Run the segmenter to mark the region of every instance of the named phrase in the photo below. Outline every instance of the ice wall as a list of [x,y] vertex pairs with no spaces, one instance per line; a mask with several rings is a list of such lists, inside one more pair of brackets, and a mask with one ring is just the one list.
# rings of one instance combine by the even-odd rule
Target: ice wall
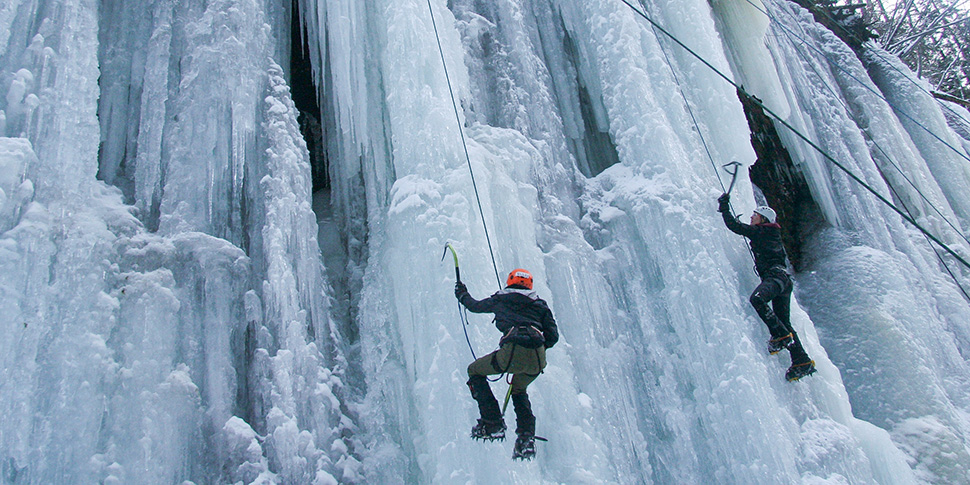
[[735,81],[744,86],[746,91],[762,100],[768,107],[782,118],[788,118],[790,107],[777,73],[770,49],[771,38],[767,35],[771,20],[765,12],[765,5],[761,0],[743,1],[728,0],[711,2],[715,17],[720,23],[720,31],[724,40],[730,47],[727,54],[734,61],[732,66],[737,74]]
[[180,2],[159,0],[134,6],[128,2],[12,2],[0,8],[5,38],[0,50],[3,93],[2,186],[3,344],[3,424],[0,431],[2,483],[117,483],[196,482],[331,483],[356,477],[351,421],[341,401],[344,341],[330,320],[328,290],[316,240],[317,227],[310,203],[307,155],[280,63],[286,63],[289,9],[258,1]]
[[[967,271],[949,257],[939,258],[923,236],[903,227],[897,215],[863,195],[862,191],[789,134],[784,136],[806,164],[819,164],[805,174],[830,173],[832,199],[841,215],[839,224],[804,235],[810,259],[798,279],[802,286],[797,292],[818,327],[822,343],[842,372],[855,415],[890,431],[895,442],[910,455],[918,478],[934,483],[965,482],[966,442],[967,363],[964,351],[970,313],[955,281],[967,288]],[[939,137],[962,149],[955,134],[946,127],[940,107],[925,90],[905,78],[904,67],[873,46],[864,57],[865,65],[830,32],[809,21],[810,14],[790,4],[778,1],[771,9],[780,49],[790,61],[786,74],[801,121],[823,148],[964,255],[968,249],[960,206],[966,199],[952,196],[954,187],[963,185],[964,154],[945,151]],[[902,110],[918,121],[892,112]]]
[[[390,199],[377,207],[367,188],[370,241],[360,319],[368,393],[363,405],[379,432],[369,431],[365,465],[372,480],[438,481],[475,479],[486,465],[491,481],[593,481],[722,482],[818,480],[907,483],[915,476],[887,432],[854,417],[838,371],[827,359],[806,313],[797,310],[795,318],[822,370],[819,377],[793,387],[778,378],[786,365],[760,356],[764,330],[742,301],[755,282],[739,242],[721,229],[710,202],[717,194],[716,170],[707,158],[684,104],[683,91],[716,160],[753,161],[744,120],[732,89],[656,34],[622,4],[475,2],[432,3],[475,173],[499,268],[526,266],[535,272],[562,325],[564,346],[550,351],[550,368],[532,387],[541,433],[550,438],[535,464],[524,466],[503,461],[507,448],[469,443],[463,435],[476,413],[463,391],[463,366],[469,359],[454,309],[448,308],[450,269],[436,260],[445,240],[458,245],[472,294],[483,295],[495,288],[479,216],[467,172],[426,2],[396,2],[338,22],[328,13],[333,29],[368,23],[387,28],[360,45],[382,61],[377,76],[383,98],[358,100],[364,92],[331,76],[324,83],[334,105],[382,106],[381,115],[356,116],[349,124],[383,131],[396,180],[388,191],[384,181],[367,182],[370,163],[383,170],[383,154],[342,165],[361,170],[360,180]],[[712,12],[705,2],[647,2],[647,10],[725,71],[730,70]],[[621,162],[592,179],[585,178],[576,143],[592,130],[607,130]],[[831,170],[815,160],[816,183],[834,215],[839,212]],[[472,345],[482,352],[493,347],[495,337],[484,319],[473,320]],[[796,85],[782,73],[771,95],[797,107]],[[742,180],[740,205],[752,207],[751,187]],[[799,61],[791,52],[781,52],[779,64]],[[798,115],[804,124],[812,123],[814,112]],[[331,13],[348,9],[328,2]],[[435,271],[437,281],[428,283],[428,270]],[[852,123],[844,111],[838,122]]]
[[[800,235],[806,257],[798,277],[792,318],[820,372],[795,384],[783,381],[788,358],[764,356],[765,329],[745,300],[757,282],[743,241],[723,228],[713,202],[727,182],[719,166],[731,160],[754,163],[747,124],[734,88],[618,1],[328,0],[154,0],[136,5],[115,0],[9,0],[0,7],[0,341],[0,483],[452,483],[960,483],[970,467],[966,349],[970,308],[926,241],[788,131],[779,133],[813,192],[816,228]],[[959,157],[928,139],[898,111],[919,113],[946,140],[960,143],[931,99],[909,85],[882,57],[860,59],[798,6],[779,0],[653,0],[634,3],[717,68],[744,83],[865,180],[965,254],[966,188]],[[453,269],[438,259],[446,241],[458,248],[464,281],[478,298],[497,290],[485,225],[498,271],[527,267],[558,319],[563,338],[530,392],[542,441],[536,462],[511,462],[511,443],[476,443],[466,436],[478,413],[465,388],[465,365],[494,348],[499,336],[487,316],[474,315],[463,330],[452,295]],[[290,14],[295,6],[306,28],[323,120],[332,191],[322,237],[312,207],[309,160],[287,84]],[[755,188],[742,176],[732,197],[738,211],[755,207]],[[945,260],[968,289],[967,273]]]

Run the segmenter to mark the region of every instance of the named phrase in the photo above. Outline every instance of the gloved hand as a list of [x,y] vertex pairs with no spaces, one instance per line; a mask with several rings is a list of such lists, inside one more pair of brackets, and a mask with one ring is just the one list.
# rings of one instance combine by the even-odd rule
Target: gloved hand
[[728,193],[723,193],[717,200],[719,205],[718,212],[730,212],[730,197]]
[[456,298],[460,300],[462,296],[468,294],[467,288],[465,284],[459,281],[455,284],[455,294]]

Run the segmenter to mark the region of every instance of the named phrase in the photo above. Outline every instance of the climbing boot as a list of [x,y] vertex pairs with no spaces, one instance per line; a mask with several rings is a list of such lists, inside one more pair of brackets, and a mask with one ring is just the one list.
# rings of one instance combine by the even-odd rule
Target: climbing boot
[[814,361],[809,361],[804,363],[798,364],[793,363],[787,371],[785,376],[787,380],[793,382],[810,375],[816,372],[816,369]]
[[529,432],[525,432],[518,435],[514,447],[512,458],[516,460],[532,460],[534,457],[536,452],[535,445],[535,438],[533,433]]
[[492,393],[486,378],[482,376],[471,376],[467,382],[472,396],[478,404],[481,417],[471,431],[471,438],[489,441],[496,440],[504,440],[506,427],[502,414],[497,401]]
[[770,339],[767,344],[767,348],[770,355],[774,355],[783,350],[788,348],[794,341],[792,333],[789,333],[785,335],[780,337]]
[[471,438],[486,441],[492,441],[497,440],[501,441],[505,439],[506,426],[503,420],[495,421],[486,421],[482,419],[479,419],[471,431]]

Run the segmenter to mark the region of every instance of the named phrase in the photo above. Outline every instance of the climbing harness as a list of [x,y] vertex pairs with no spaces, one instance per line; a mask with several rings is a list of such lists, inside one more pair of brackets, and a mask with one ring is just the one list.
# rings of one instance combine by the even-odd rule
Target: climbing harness
[[501,281],[491,243],[487,225],[472,167],[463,129],[449,75],[433,11],[431,0],[427,1],[440,56],[454,111],[455,117],[460,135],[466,161],[469,171],[478,207],[480,214],[496,280],[501,289]]
[[[500,290],[502,286],[499,274],[480,197],[471,163],[466,140],[450,78],[437,27],[431,0],[427,0],[427,3],[446,81],[452,103],[456,121],[460,135],[466,162],[470,175],[475,196],[480,215],[496,281]],[[459,312],[465,337],[472,354],[473,358],[477,360],[469,338],[467,332],[468,319],[466,310],[459,301]],[[446,245],[446,250],[450,248],[455,259],[456,279],[459,275],[457,255],[450,243]]]
[[[474,360],[478,359],[470,340],[467,330],[469,323],[466,309],[462,305],[460,301],[458,303],[459,315],[466,342]],[[509,356],[509,360],[504,370],[498,364],[496,356],[493,353],[491,364],[496,371],[500,371],[500,375],[494,379],[485,378],[492,382],[496,382],[508,373],[508,370],[512,363],[516,347],[522,346],[513,342],[513,346]],[[443,262],[449,251],[452,255],[455,268],[456,282],[461,284],[459,263],[457,253],[450,242],[445,244],[441,260]],[[499,344],[504,343],[511,336],[517,327],[513,327],[503,337]],[[539,361],[538,348],[535,348],[537,364]]]
[[[504,369],[501,366],[498,361],[497,352],[499,351],[492,352],[491,364],[492,368],[500,374],[494,379],[485,378],[491,382],[496,382],[509,375],[508,370],[511,366],[515,354],[516,346],[513,345],[510,352],[508,361]],[[510,387],[509,392],[511,392],[511,377],[509,377],[509,382]],[[504,408],[503,410],[503,416],[504,414]]]
[[[509,385],[502,408],[502,414],[504,417],[509,400],[512,393],[512,382],[514,375],[508,373],[508,369],[510,368],[512,361],[512,357],[514,356],[515,344],[510,354],[509,362],[505,369],[499,377],[494,380],[488,379],[492,382],[496,382],[504,376],[506,379],[506,383]],[[497,360],[493,355],[493,367],[497,370],[501,370],[497,364]],[[538,349],[535,349],[537,366],[540,364]],[[536,377],[544,372],[541,368],[538,374],[524,374],[527,375]]]
[[829,154],[817,144],[799,131],[767,106],[760,100],[747,93],[741,86],[657,23],[645,13],[635,7],[626,0],[620,0],[640,16],[664,34],[713,71],[720,77],[733,86],[750,101],[755,104],[805,142],[849,177],[898,214],[907,222],[947,252],[970,270],[970,263],[937,237],[931,233],[910,216],[903,211]]

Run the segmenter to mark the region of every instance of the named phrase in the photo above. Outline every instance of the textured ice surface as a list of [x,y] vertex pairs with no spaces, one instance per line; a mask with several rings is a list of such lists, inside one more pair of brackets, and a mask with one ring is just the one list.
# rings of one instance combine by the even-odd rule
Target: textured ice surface
[[[157,0],[136,5],[116,0],[11,0],[0,9],[0,483],[957,483],[969,481],[970,308],[926,240],[792,133],[780,132],[819,209],[817,227],[802,236],[804,264],[797,275],[792,320],[820,372],[793,385],[783,379],[788,355],[765,356],[766,330],[746,301],[757,282],[743,241],[723,228],[714,200],[727,184],[721,163],[754,163],[747,122],[733,87],[617,1],[537,0],[423,0],[299,0],[325,127],[331,189],[311,195],[309,158],[287,82],[290,6],[261,0]],[[865,181],[966,255],[969,213],[966,111],[938,105],[898,62],[873,49],[861,59],[795,4],[776,0],[756,2],[768,15],[739,0],[649,0],[638,5],[722,72],[736,78]],[[474,315],[463,330],[452,294],[454,268],[439,259],[446,241],[459,251],[463,279],[476,298],[498,289],[482,222],[486,223],[498,272],[527,267],[557,317],[563,337],[530,392],[541,441],[535,462],[511,462],[511,442],[482,444],[467,438],[478,412],[465,387],[465,366],[476,356],[494,349],[499,336],[488,316]],[[734,191],[735,209],[750,213],[757,189],[742,175]],[[969,288],[968,271],[946,258],[955,278]],[[946,144],[901,113],[909,113]]]

